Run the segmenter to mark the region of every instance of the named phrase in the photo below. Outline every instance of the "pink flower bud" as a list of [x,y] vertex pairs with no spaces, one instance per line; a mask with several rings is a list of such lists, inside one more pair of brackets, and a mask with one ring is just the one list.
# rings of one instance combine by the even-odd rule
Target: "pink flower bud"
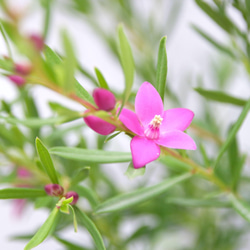
[[114,94],[108,90],[101,88],[96,88],[93,93],[93,97],[95,102],[99,109],[107,111],[114,109],[116,101]]
[[9,75],[8,78],[14,83],[18,86],[23,86],[25,84],[26,80],[22,77],[18,75]]
[[58,184],[47,184],[44,188],[47,194],[51,196],[59,196],[63,195],[64,191],[63,187]]
[[36,34],[33,34],[29,36],[29,38],[34,45],[37,50],[38,51],[42,51],[44,47],[44,40],[40,35]]
[[26,75],[30,74],[31,70],[32,70],[32,68],[30,64],[17,64],[19,63],[15,64],[15,71],[17,74]]
[[98,133],[102,135],[107,135],[113,132],[116,128],[115,126],[105,121],[98,117],[91,115],[90,116],[84,117],[84,120],[87,125],[88,126],[93,130]]
[[21,179],[26,178],[28,178],[32,176],[32,175],[28,170],[23,167],[18,167],[17,172],[17,177]]
[[72,191],[70,191],[66,193],[65,198],[67,199],[73,196],[73,201],[69,204],[73,205],[76,204],[79,198],[79,196],[76,192]]

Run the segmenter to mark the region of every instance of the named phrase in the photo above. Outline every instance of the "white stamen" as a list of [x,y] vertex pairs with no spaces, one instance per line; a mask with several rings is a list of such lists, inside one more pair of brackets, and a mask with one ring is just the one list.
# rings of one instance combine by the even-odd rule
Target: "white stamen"
[[159,115],[155,115],[155,117],[151,120],[150,125],[153,125],[154,128],[158,128],[161,124],[163,120],[163,118]]

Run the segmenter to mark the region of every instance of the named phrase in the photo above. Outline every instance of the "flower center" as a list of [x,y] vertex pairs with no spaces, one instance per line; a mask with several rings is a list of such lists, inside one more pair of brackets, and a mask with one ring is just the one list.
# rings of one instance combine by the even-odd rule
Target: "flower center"
[[163,119],[160,115],[155,115],[155,116],[148,125],[148,126],[145,130],[144,132],[145,136],[149,139],[159,139],[160,131],[160,129],[159,129]]

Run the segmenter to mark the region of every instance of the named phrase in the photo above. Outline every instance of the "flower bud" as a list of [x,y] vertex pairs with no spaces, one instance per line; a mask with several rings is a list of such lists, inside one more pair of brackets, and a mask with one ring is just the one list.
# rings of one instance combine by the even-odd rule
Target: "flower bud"
[[58,184],[46,184],[44,188],[47,194],[51,196],[62,196],[64,192],[64,191],[63,187]]
[[26,80],[22,77],[18,75],[9,75],[8,78],[14,83],[18,86],[23,86],[25,84]]
[[32,176],[31,172],[26,169],[27,168],[22,167],[18,167],[17,172],[17,177],[21,179],[26,178],[28,178]]
[[116,100],[114,94],[108,90],[107,90],[103,88],[96,88],[93,93],[93,97],[96,104],[100,110],[109,111],[115,108]]
[[66,193],[65,198],[67,199],[73,196],[73,201],[69,204],[73,205],[76,204],[79,198],[79,196],[76,192],[72,191],[70,191]]
[[32,68],[30,64],[20,64],[16,63],[14,67],[15,67],[14,69],[17,74],[24,75],[24,76],[27,75],[31,73]]
[[90,116],[84,117],[84,120],[87,125],[88,126],[93,130],[98,133],[102,135],[107,135],[113,132],[116,128],[115,126],[105,121],[98,117],[91,115]]
[[33,34],[29,36],[30,41],[32,42],[37,51],[42,51],[44,47],[44,40],[40,35],[36,34]]

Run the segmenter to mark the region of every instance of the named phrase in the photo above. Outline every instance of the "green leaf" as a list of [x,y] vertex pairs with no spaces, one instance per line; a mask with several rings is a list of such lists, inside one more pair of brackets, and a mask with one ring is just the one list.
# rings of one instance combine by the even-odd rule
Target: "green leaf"
[[50,149],[50,153],[54,155],[57,155],[67,159],[76,160],[87,162],[98,163],[110,163],[127,162],[131,161],[131,153],[123,152],[116,152],[100,150],[94,150],[78,148],[70,147],[55,147]]
[[75,81],[75,87],[76,95],[82,99],[94,105],[95,107],[95,104],[93,98],[85,88],[76,80]]
[[192,199],[180,198],[170,197],[166,199],[166,201],[168,204],[172,204],[179,205],[187,207],[187,206],[196,207],[223,207],[221,208],[227,207],[231,207],[231,204],[228,202],[215,199]]
[[75,78],[74,76],[75,70],[77,63],[74,50],[68,34],[67,35],[66,31],[63,31],[62,35],[64,51],[65,51],[66,55],[65,61],[63,62],[64,68],[63,87],[63,88],[66,93],[70,93],[74,91],[75,85]]
[[176,158],[169,155],[168,156],[160,157],[160,162],[161,162],[171,169],[171,170],[176,171],[182,172],[185,171],[190,171],[191,169],[189,165],[185,163],[184,163]]
[[37,152],[44,167],[46,172],[53,184],[59,184],[59,183],[56,171],[49,152],[42,142],[39,138],[36,138],[36,146]]
[[75,207],[75,211],[79,222],[80,222],[84,225],[91,235],[93,239],[96,246],[96,249],[100,250],[104,250],[106,249],[101,235],[95,225],[86,214],[79,209],[80,208]]
[[0,119],[4,119],[6,122],[17,125],[18,124],[31,128],[38,128],[42,127],[46,125],[58,125],[74,120],[78,119],[82,117],[82,115],[75,113],[74,112],[73,116],[60,116],[48,118],[43,118],[45,119],[39,118],[26,118],[25,120],[21,120],[17,118],[0,116]]
[[125,88],[124,95],[121,108],[120,110],[121,112],[122,108],[128,99],[132,88],[134,77],[135,66],[131,48],[129,44],[128,40],[124,32],[123,27],[124,26],[120,25],[118,26],[119,48],[120,59],[124,74],[125,78]]
[[239,106],[243,106],[245,105],[247,101],[243,99],[234,97],[227,94],[223,92],[219,91],[210,90],[206,90],[201,88],[195,88],[194,90],[206,98],[211,100],[220,102],[225,103],[231,104]]
[[73,243],[61,238],[57,236],[54,236],[54,238],[65,246],[67,250],[91,250],[86,248],[85,248],[81,246],[74,244]]
[[133,179],[139,176],[141,176],[145,174],[145,170],[146,170],[145,166],[141,168],[137,169],[134,168],[132,161],[131,161],[125,173],[123,174],[126,175],[129,179]]
[[250,222],[250,207],[247,205],[241,200],[234,195],[232,194],[230,194],[229,198],[231,202],[233,207],[237,213],[241,215],[246,221]]
[[43,38],[45,39],[47,37],[50,25],[51,15],[51,6],[53,2],[54,1],[48,0],[43,0],[43,5],[45,13],[44,25],[43,32]]
[[55,207],[45,222],[37,232],[28,243],[25,247],[24,250],[29,250],[37,246],[44,241],[50,232],[56,219],[57,215],[59,210],[56,208]]
[[218,165],[219,161],[232,142],[241,126],[243,122],[247,115],[250,108],[250,98],[244,107],[238,119],[235,123],[231,130],[230,131],[228,135],[226,140],[222,146],[220,150],[214,165],[215,170],[216,169]]
[[104,77],[98,68],[94,67],[96,68],[94,68],[95,72],[96,75],[101,88],[103,88],[109,90],[109,87]]
[[105,213],[117,211],[121,210],[137,205],[154,198],[163,193],[167,190],[173,186],[186,180],[192,176],[192,174],[188,173],[184,173],[186,174],[175,177],[170,178],[160,183],[153,186],[144,188],[128,193],[122,194],[105,201],[96,208],[95,213],[99,214],[101,213]]
[[209,42],[216,48],[223,52],[224,53],[225,53],[234,59],[236,59],[236,55],[233,53],[233,49],[232,49],[229,47],[225,45],[224,45],[217,41],[212,37],[205,32],[197,26],[196,25],[192,25],[192,28],[198,33],[205,39]]
[[8,188],[4,189],[1,189],[0,192],[0,199],[18,199],[35,198],[45,196],[47,195],[44,189],[23,188],[22,188]]
[[81,168],[77,170],[75,175],[72,177],[71,182],[71,186],[75,185],[87,178],[89,175],[90,169],[91,168],[87,166],[82,168]]
[[14,68],[13,62],[10,60],[4,60],[0,59],[0,68],[4,70],[12,72]]
[[161,38],[161,39],[158,52],[158,58],[156,76],[156,88],[161,97],[161,98],[164,103],[164,98],[165,90],[167,75],[167,68],[168,70],[167,62],[166,43],[167,37],[165,36]]
[[74,209],[71,205],[69,205],[68,206],[71,210],[73,215],[73,219],[74,229],[76,233],[78,230],[77,221]]
[[45,45],[43,52],[45,56],[47,62],[51,65],[58,65],[62,64],[62,60],[61,59],[49,46]]

